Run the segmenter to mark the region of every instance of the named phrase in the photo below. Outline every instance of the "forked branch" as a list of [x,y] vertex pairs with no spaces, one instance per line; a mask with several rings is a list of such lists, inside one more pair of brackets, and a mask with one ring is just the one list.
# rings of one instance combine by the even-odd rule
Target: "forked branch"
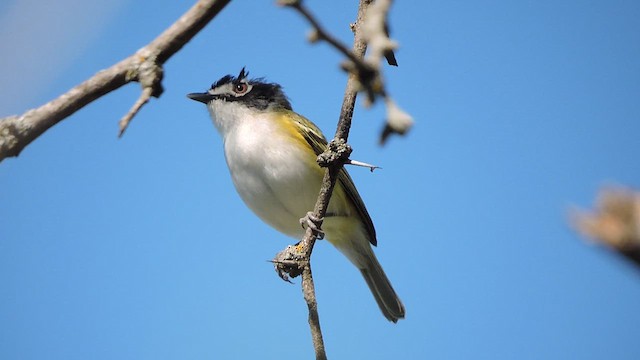
[[[413,118],[407,113],[400,109],[387,91],[382,74],[382,59],[385,58],[390,65],[397,66],[394,51],[397,47],[397,43],[390,39],[387,18],[393,0],[387,0],[367,1],[367,11],[362,16],[357,26],[361,40],[369,46],[369,53],[365,56],[359,56],[355,50],[350,50],[341,42],[324,29],[308,8],[303,5],[302,0],[279,0],[278,4],[289,7],[295,10],[308,21],[313,28],[308,38],[310,42],[325,41],[349,59],[342,64],[343,69],[356,77],[354,84],[357,90],[363,92],[367,95],[365,105],[371,105],[379,98],[383,99],[387,109],[387,118],[378,140],[382,146],[391,134],[405,135],[413,125]],[[356,30],[355,23],[351,29]]]
[[[320,155],[318,160],[326,169],[319,195],[312,214],[313,219],[319,220],[317,226],[321,225],[322,220],[326,213],[331,195],[336,182],[339,171],[348,160],[350,152],[347,141],[358,90],[358,82],[357,75],[351,73],[347,82],[338,124],[334,139],[330,142],[327,152]],[[288,273],[292,277],[302,274],[302,286],[303,294],[309,310],[309,323],[317,359],[326,359],[326,353],[319,321],[315,291],[311,269],[310,260],[314,246],[319,234],[312,227],[308,226],[304,237],[297,245],[289,247],[277,255],[274,260],[278,272],[283,276]],[[353,53],[356,58],[362,59],[366,51],[366,45],[360,29],[362,25],[366,11],[372,0],[360,0],[357,19],[353,27],[354,31],[354,38]]]
[[140,83],[142,90],[142,95],[120,122],[120,136],[124,132],[134,116],[151,97],[159,97],[163,91],[162,86],[163,64],[192,38],[228,4],[231,0],[200,0],[172,25],[154,40],[130,56],[107,69],[100,71],[89,79],[73,88],[61,96],[38,108],[30,110],[21,115],[7,117],[0,119],[0,161],[8,157],[18,156],[23,149],[47,130],[98,98],[133,81]]

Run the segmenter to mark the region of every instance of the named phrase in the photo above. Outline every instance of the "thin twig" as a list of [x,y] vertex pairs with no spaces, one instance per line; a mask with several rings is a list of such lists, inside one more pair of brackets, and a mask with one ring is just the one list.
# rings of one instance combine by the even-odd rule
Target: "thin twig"
[[311,331],[312,339],[317,360],[326,360],[327,357],[320,325],[315,292],[315,288],[310,263],[307,263],[303,269],[302,278],[303,296],[307,304],[309,313],[308,321]]
[[360,71],[367,72],[373,72],[374,70],[364,61],[362,57],[358,57],[355,53],[351,51],[348,47],[333,36],[322,27],[319,22],[307,7],[303,6],[302,1],[285,1],[280,2],[279,4],[291,7],[299,12],[313,27],[318,40],[325,40],[355,64]]
[[59,97],[38,108],[30,110],[19,116],[10,116],[0,119],[0,161],[8,157],[18,156],[23,149],[47,130],[85,106],[104,95],[130,82],[135,81],[141,83],[143,94],[132,108],[135,112],[129,112],[125,117],[134,115],[144,103],[145,91],[155,98],[162,94],[162,65],[192,38],[228,4],[231,0],[200,0],[157,38],[134,54],[105,70],[99,72],[89,79],[78,85]]
[[[385,124],[380,134],[380,145],[384,145],[391,134],[405,135],[413,125],[413,118],[397,106],[385,88],[385,84],[381,71],[382,58],[386,58],[389,65],[398,66],[393,51],[397,47],[397,43],[389,38],[387,19],[392,0],[386,0],[370,1],[371,5],[367,7],[366,17],[362,17],[359,26],[360,35],[365,43],[371,48],[367,57],[360,56],[354,51],[350,50],[341,42],[325,30],[309,10],[302,4],[302,0],[279,0],[278,4],[289,7],[295,10],[308,21],[313,28],[309,40],[313,42],[324,40],[347,57],[350,60],[343,63],[342,68],[350,74],[355,75],[357,80],[354,84],[355,88],[366,93],[365,106],[369,106],[375,102],[378,97],[384,99],[387,110],[387,115]],[[350,28],[355,31],[355,24]]]
[[119,125],[119,137],[122,137],[132,119],[146,103],[150,100],[153,90],[149,87],[145,87],[142,92],[138,100],[134,104],[127,114],[120,120]]
[[[351,50],[322,27],[317,19],[313,15],[310,10],[303,5],[301,0],[280,0],[278,3],[283,6],[290,7],[295,10],[308,21],[313,28],[313,36],[311,36],[312,41],[324,40],[348,58],[349,60],[342,65],[344,70],[348,71],[351,74],[356,74],[358,80],[356,88],[365,90],[367,94],[368,102],[373,103],[377,95],[384,93],[384,88],[379,71],[364,60],[364,56],[360,56],[355,52]],[[361,28],[364,17],[363,15],[361,22],[358,26]],[[352,30],[356,27],[352,25]]]
[[[358,89],[356,76],[352,74],[348,78],[337,128],[334,139],[330,142],[329,150],[340,154],[336,156],[326,156],[322,153],[318,158],[333,158],[333,162],[328,164],[324,175],[319,195],[312,214],[314,218],[319,220],[316,225],[320,227],[327,210],[330,198],[340,170],[349,157],[350,149],[346,143],[348,137]],[[296,266],[290,267],[280,267],[281,262],[276,265],[278,271],[281,275],[287,273],[293,278],[302,272],[302,285],[303,295],[309,310],[309,323],[317,359],[326,359],[326,353],[320,325],[310,261],[312,252],[318,235],[309,225],[306,229],[305,235],[299,244],[295,246],[290,246],[278,255],[277,258],[282,258],[281,254],[289,252],[284,258],[293,259]],[[354,27],[354,37],[353,54],[361,60],[364,56],[367,46],[362,37],[360,29],[367,7],[371,4],[372,0],[360,0],[359,4],[357,20]]]

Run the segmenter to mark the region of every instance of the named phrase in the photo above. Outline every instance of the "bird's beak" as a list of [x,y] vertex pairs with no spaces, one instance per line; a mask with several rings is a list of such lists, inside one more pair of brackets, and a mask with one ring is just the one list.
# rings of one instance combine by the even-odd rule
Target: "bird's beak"
[[193,100],[201,102],[206,104],[214,98],[215,96],[206,92],[204,93],[191,93],[187,95],[187,97]]

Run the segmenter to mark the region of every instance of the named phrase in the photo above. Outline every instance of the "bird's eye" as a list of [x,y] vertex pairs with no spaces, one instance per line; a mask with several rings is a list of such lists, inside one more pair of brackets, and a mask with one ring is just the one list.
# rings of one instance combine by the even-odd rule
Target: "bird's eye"
[[245,83],[239,83],[234,86],[234,92],[240,95],[244,94],[248,89],[248,85]]

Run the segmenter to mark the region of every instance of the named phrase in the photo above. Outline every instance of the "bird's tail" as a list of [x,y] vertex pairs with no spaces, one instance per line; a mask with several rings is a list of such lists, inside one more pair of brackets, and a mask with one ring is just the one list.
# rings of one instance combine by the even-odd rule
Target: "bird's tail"
[[392,286],[385,273],[372,250],[369,248],[366,255],[360,258],[357,264],[365,280],[384,316],[390,321],[395,323],[400,319],[405,318],[405,308]]

